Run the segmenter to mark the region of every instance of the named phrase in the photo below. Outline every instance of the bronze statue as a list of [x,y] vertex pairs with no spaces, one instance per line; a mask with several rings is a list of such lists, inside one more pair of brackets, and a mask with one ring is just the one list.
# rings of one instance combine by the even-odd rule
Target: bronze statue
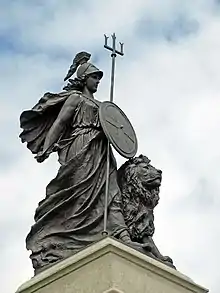
[[[91,243],[100,239],[103,228],[104,202],[106,176],[107,140],[101,127],[98,114],[99,107],[101,103],[94,98],[94,94],[104,73],[92,64],[87,62],[89,57],[88,53],[80,52],[75,58],[67,76],[74,73],[77,68],[76,78],[69,79],[69,83],[64,87],[65,91],[58,94],[46,93],[32,109],[22,113],[20,119],[23,130],[20,136],[22,142],[27,142],[27,147],[35,154],[37,162],[43,162],[53,152],[57,152],[61,166],[56,177],[48,185],[46,189],[46,198],[39,203],[35,215],[35,223],[26,239],[27,249],[32,251],[31,258],[36,274],[45,267],[73,254]],[[107,229],[111,235],[128,243],[131,241],[124,219],[121,208],[121,193],[117,181],[117,171],[115,158],[110,148],[110,167],[108,201],[108,216]],[[146,245],[134,243],[132,245],[141,249]]]
[[[22,131],[20,138],[35,156],[36,160],[40,163],[47,159],[52,152],[57,152],[60,166],[57,176],[47,185],[45,198],[39,203],[35,213],[35,223],[32,227],[26,239],[26,248],[32,252],[30,257],[36,274],[57,262],[77,252],[93,242],[97,241],[107,234],[120,240],[146,254],[173,267],[172,260],[168,257],[161,256],[152,239],[154,230],[153,221],[153,208],[157,204],[161,174],[151,183],[143,177],[139,178],[137,186],[133,184],[138,176],[142,176],[144,172],[136,172],[150,166],[148,159],[144,157],[134,158],[137,150],[137,141],[133,128],[124,113],[113,102],[114,69],[112,71],[110,101],[102,103],[95,99],[94,94],[104,73],[93,64],[89,62],[91,55],[86,52],[81,52],[76,55],[70,68],[64,80],[69,82],[61,93],[46,93],[33,108],[22,113],[20,119]],[[129,159],[117,172],[117,165],[110,144],[111,143],[120,154]],[[123,54],[123,43],[119,52],[115,47],[115,35],[113,35],[113,48],[107,46],[107,37],[105,37],[105,47],[112,52],[112,70],[114,66],[116,54]],[[76,78],[71,78],[76,71]],[[130,180],[133,174],[135,180]],[[152,172],[148,172],[148,179]],[[144,188],[139,188],[142,183]]]

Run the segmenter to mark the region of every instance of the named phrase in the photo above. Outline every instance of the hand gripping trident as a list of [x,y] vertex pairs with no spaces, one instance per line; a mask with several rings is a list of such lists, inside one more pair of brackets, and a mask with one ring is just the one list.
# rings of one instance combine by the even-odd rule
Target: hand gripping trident
[[[115,33],[113,33],[112,38],[112,47],[108,46],[108,36],[104,35],[105,39],[104,49],[105,48],[113,52],[111,53],[112,61],[111,75],[110,92],[110,102],[113,102],[114,86],[115,63],[115,59],[117,55],[117,54],[123,56],[124,54],[123,50],[123,46],[124,44],[119,42],[120,46],[120,51],[116,50],[116,37]],[[107,147],[107,161],[106,180],[105,197],[104,216],[104,229],[102,233],[103,236],[107,236],[108,235],[107,226],[108,206],[108,200],[109,186],[110,166],[110,143],[108,140]]]

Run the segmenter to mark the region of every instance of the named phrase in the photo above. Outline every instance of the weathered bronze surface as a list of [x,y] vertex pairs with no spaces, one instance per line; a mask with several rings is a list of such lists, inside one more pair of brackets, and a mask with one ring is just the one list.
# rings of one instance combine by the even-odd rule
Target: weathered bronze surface
[[[155,199],[151,199],[154,203],[148,202],[150,187],[140,177],[139,182],[147,188],[139,194],[140,186],[132,185],[129,180],[132,172],[139,176],[143,176],[138,159],[132,159],[120,169],[118,174],[115,159],[100,121],[99,111],[102,104],[94,98],[94,94],[103,75],[102,71],[89,62],[90,54],[81,51],[74,59],[65,79],[69,81],[62,93],[46,93],[32,109],[22,113],[20,119],[22,131],[20,135],[22,142],[26,142],[28,147],[38,162],[43,162],[53,151],[58,153],[60,166],[57,176],[46,186],[46,197],[39,203],[35,213],[35,222],[26,239],[27,250],[31,250],[31,256],[35,274],[61,260],[77,252],[102,237],[105,209],[107,213],[107,230],[110,235],[151,256],[172,266],[172,261],[168,258],[161,255],[154,244],[152,238],[154,229],[152,225]],[[128,157],[133,157],[136,152],[136,137],[132,127],[122,114],[124,120],[116,121],[124,124],[115,126],[122,132],[119,136],[111,135],[110,141],[119,146],[118,151]],[[135,208],[135,214],[131,213],[129,202],[138,201],[140,204],[141,218],[137,211],[139,206]],[[108,189],[107,206],[105,197],[106,185],[106,178],[108,178]],[[159,191],[159,178],[154,189]],[[69,78],[76,72],[76,76],[73,80]],[[141,231],[140,225],[146,226],[145,230]],[[101,111],[102,115],[113,112]],[[112,115],[108,115],[104,118],[110,119]],[[109,162],[106,157],[109,150]],[[131,192],[125,192],[127,187]],[[106,164],[109,163],[109,170]]]

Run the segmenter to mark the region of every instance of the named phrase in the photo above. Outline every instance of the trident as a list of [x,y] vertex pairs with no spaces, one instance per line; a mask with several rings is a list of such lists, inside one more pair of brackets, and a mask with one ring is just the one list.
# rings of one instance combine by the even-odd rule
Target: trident
[[[105,48],[111,51],[112,65],[111,70],[111,74],[110,93],[110,102],[113,102],[114,86],[115,65],[115,59],[117,55],[117,54],[122,56],[124,55],[123,48],[124,43],[119,42],[120,46],[120,51],[116,50],[116,37],[115,33],[113,33],[112,38],[112,47],[108,46],[108,36],[104,35],[105,39],[104,49]],[[110,143],[108,140],[107,145],[107,161],[106,180],[105,197],[104,216],[104,229],[102,233],[102,235],[106,236],[108,235],[107,226],[108,203],[109,184],[110,168]]]

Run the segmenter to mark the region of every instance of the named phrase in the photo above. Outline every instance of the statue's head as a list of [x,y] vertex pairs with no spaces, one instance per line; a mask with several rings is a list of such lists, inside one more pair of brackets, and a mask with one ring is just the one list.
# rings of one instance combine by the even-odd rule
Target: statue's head
[[[101,71],[92,64],[90,63],[83,63],[79,68],[77,72],[77,76],[80,72],[81,75],[80,74],[77,78],[77,80],[81,80],[82,86],[82,90],[85,86],[90,91],[88,92],[94,93],[96,92],[100,81],[103,75],[102,71]],[[89,65],[88,69],[85,69],[85,71],[82,71],[84,68],[82,67],[86,67],[84,65],[88,66]],[[82,74],[81,73],[82,72]]]
[[[68,80],[70,82],[63,88],[66,90],[77,89],[75,90],[83,91],[84,87],[87,87],[90,92],[94,93],[97,91],[98,85],[100,81],[103,76],[103,72],[93,64],[89,62],[88,62],[91,56],[92,55],[86,52],[81,52],[76,55],[70,68],[64,80],[64,81]],[[68,79],[75,73],[76,71],[76,77],[73,79]]]

